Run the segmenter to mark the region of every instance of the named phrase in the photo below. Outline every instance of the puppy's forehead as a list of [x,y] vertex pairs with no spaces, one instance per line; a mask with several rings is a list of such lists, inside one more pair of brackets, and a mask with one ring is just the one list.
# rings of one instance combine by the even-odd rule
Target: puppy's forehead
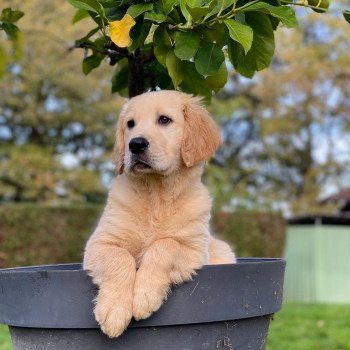
[[155,92],[151,92],[142,94],[131,99],[130,100],[125,107],[125,111],[126,115],[131,115],[143,117],[158,115],[165,115],[170,114],[174,116],[178,114],[182,114],[183,106],[183,94],[177,92],[171,91],[159,91]]

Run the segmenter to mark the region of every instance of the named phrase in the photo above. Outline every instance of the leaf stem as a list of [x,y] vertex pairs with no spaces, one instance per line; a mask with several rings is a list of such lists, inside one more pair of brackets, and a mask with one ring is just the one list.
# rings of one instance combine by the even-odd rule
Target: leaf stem
[[286,0],[280,0],[281,2],[282,3],[290,5],[299,6],[305,7],[317,10],[325,12],[327,12],[330,10],[327,8],[323,8],[315,6],[310,5],[305,3],[297,2],[293,2]]
[[225,2],[225,0],[222,0],[221,8],[220,9],[217,15],[217,17],[221,17],[220,16],[224,8]]
[[256,3],[260,2],[262,0],[256,0],[252,1],[240,7],[236,8],[233,9],[227,18],[231,18],[233,16],[237,13],[247,8],[248,8]]
[[236,2],[234,5],[233,9],[227,13],[222,16],[221,15],[221,9],[218,14],[215,18],[214,18],[206,22],[205,21],[200,23],[196,25],[196,24],[191,27],[191,29],[196,26],[201,25],[210,25],[215,23],[216,22],[234,17],[237,13],[255,4],[256,3],[262,1],[260,0],[254,0],[240,7],[236,8]]

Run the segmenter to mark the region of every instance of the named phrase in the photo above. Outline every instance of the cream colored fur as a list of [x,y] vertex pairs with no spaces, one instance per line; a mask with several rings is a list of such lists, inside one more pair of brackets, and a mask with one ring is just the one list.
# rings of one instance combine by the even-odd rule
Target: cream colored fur
[[[119,174],[111,186],[106,207],[95,231],[87,243],[84,259],[84,267],[99,287],[99,293],[96,299],[95,316],[103,332],[112,337],[116,337],[123,333],[133,316],[137,320],[147,318],[160,307],[166,298],[172,284],[178,284],[188,280],[205,264],[222,264],[235,262],[235,255],[226,243],[216,239],[210,234],[209,227],[211,200],[209,193],[201,181],[204,162],[213,154],[219,145],[220,139],[216,125],[207,112],[201,105],[199,99],[179,92],[169,91],[158,91],[144,94],[131,99],[122,110],[117,127],[114,157]],[[143,136],[151,143],[144,158],[151,168],[132,167],[135,162],[128,146],[131,138]],[[160,125],[158,121],[161,114],[171,118],[173,122],[168,125]],[[133,119],[136,126],[128,128],[127,121]]]

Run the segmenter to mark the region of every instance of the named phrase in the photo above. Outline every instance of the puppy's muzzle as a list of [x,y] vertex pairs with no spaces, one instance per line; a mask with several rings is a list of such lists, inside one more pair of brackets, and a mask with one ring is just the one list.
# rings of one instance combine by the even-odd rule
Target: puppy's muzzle
[[136,137],[131,140],[129,144],[129,150],[130,150],[132,154],[140,154],[144,152],[149,147],[149,143],[146,138],[140,137]]

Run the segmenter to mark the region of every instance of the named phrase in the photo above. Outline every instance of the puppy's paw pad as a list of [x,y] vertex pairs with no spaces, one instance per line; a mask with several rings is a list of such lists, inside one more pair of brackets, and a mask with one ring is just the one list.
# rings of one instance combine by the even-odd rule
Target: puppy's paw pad
[[108,336],[112,338],[120,336],[128,326],[132,317],[132,312],[131,308],[127,308],[122,306],[115,306],[111,307],[101,306],[97,305],[95,309],[95,317],[100,326],[102,331]]

